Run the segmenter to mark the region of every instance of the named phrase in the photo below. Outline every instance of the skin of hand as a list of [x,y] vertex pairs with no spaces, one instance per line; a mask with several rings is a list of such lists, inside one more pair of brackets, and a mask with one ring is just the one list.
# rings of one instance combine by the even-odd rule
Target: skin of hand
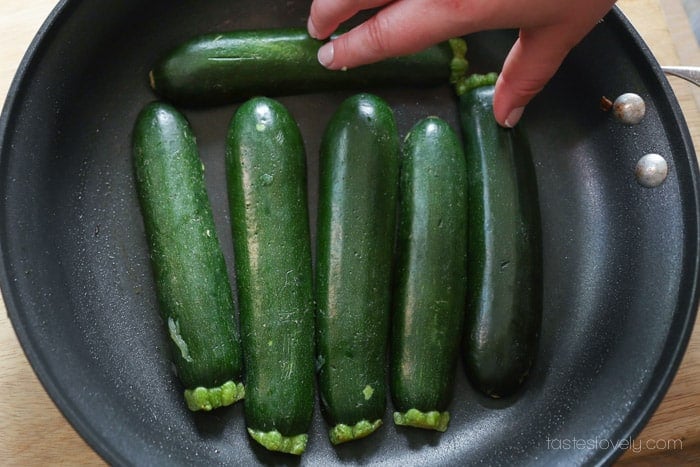
[[318,39],[326,39],[344,22],[363,10],[379,8],[377,12],[366,21],[322,46],[318,52],[319,63],[332,70],[355,67],[391,57],[413,53],[450,38],[484,30],[519,28],[519,36],[509,53],[497,80],[494,101],[494,116],[498,123],[507,127],[513,127],[519,120],[527,103],[542,89],[555,73],[568,53],[612,7],[616,0],[343,0],[312,0],[308,22],[309,35]]

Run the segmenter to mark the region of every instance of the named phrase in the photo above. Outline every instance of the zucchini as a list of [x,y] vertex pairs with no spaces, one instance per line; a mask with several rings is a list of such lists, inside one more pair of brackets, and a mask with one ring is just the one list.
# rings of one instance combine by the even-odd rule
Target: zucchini
[[331,427],[329,435],[332,444],[338,444],[369,435],[381,425],[386,408],[386,354],[389,329],[391,290],[391,268],[394,245],[399,168],[399,144],[396,123],[391,109],[381,98],[368,94],[359,94],[346,99],[333,115],[325,131],[321,142],[316,274],[317,320],[317,358],[319,390],[323,413]]
[[465,142],[469,180],[469,202],[468,245],[470,256],[468,271],[469,294],[467,303],[468,311],[465,324],[464,347],[466,372],[473,385],[484,393],[494,398],[510,396],[518,391],[527,375],[535,358],[541,321],[542,267],[540,224],[536,182],[533,161],[520,131],[499,127],[493,116],[493,85],[483,83],[460,96],[460,113]]
[[446,42],[415,54],[341,72],[328,70],[319,64],[316,54],[323,42],[310,37],[305,29],[299,28],[242,30],[204,35],[193,38],[168,52],[157,62],[149,74],[151,88],[163,98],[180,105],[201,106],[225,104],[259,95],[276,96],[372,86],[420,85],[440,85],[448,82],[452,73],[461,74],[466,68],[465,47],[452,47]]
[[242,378],[242,355],[231,290],[224,258],[218,239],[204,181],[204,169],[199,157],[194,135],[185,117],[167,104],[155,102],[147,105],[138,116],[133,133],[133,151],[136,185],[149,246],[160,312],[168,330],[176,372],[185,388],[185,399],[190,410],[209,410],[234,403],[244,396]]
[[305,152],[300,132],[294,119],[279,102],[263,97],[250,100],[239,107],[231,121],[226,143],[226,168],[242,336],[246,374],[245,416],[249,435],[268,449],[295,454],[304,453],[315,400],[313,279],[309,220],[307,202]]
[[467,175],[465,157],[458,137],[447,122],[435,116],[417,122],[404,141],[401,167],[395,291],[393,309],[391,376],[392,399],[395,407],[394,420],[395,424],[446,431],[450,415],[446,410],[452,395],[452,386],[458,361],[466,295],[467,253]]

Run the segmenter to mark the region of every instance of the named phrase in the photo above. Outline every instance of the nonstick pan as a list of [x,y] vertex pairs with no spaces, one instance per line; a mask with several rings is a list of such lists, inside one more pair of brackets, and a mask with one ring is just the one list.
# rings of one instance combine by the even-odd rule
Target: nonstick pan
[[[618,10],[613,10],[569,56],[550,84],[529,106],[521,123],[532,148],[538,182],[544,253],[544,319],[538,358],[522,392],[509,399],[492,400],[475,393],[459,368],[449,430],[443,434],[394,428],[388,410],[384,427],[369,438],[333,449],[327,441],[325,425],[317,408],[306,454],[299,459],[269,453],[247,438],[241,405],[206,414],[190,414],[183,404],[179,383],[171,370],[165,330],[159,319],[145,236],[134,185],[131,157],[131,132],[136,114],[153,98],[146,75],[155,60],[171,47],[197,34],[241,28],[304,26],[309,2],[272,0],[149,1],[109,0],[98,2],[63,0],[51,14],[21,65],[0,119],[0,282],[10,317],[25,352],[45,388],[72,425],[107,462],[116,465],[337,465],[595,464],[613,461],[648,419],[666,391],[684,352],[698,304],[698,167],[688,131],[670,87],[648,49]],[[219,233],[233,282],[234,278],[223,169],[225,131],[237,104],[209,109],[183,109],[196,132]],[[353,90],[279,98],[298,120],[307,147],[311,212],[315,212],[319,137],[332,112]],[[363,89],[385,98],[394,107],[402,136],[421,117],[438,114],[458,129],[456,100],[448,85],[431,89]],[[474,71],[498,70],[516,34],[512,31],[495,31],[467,37]],[[601,97],[613,98],[630,91],[646,100],[646,116],[638,125],[625,125],[600,108]],[[659,187],[646,188],[635,179],[636,162],[647,153],[658,153],[668,162],[669,176]]]

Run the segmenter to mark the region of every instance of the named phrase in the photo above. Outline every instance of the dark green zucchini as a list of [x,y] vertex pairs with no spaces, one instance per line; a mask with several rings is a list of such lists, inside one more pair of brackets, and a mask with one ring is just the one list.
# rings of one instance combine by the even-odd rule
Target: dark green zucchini
[[477,389],[494,398],[513,395],[518,391],[531,368],[536,353],[541,320],[542,266],[540,224],[536,181],[533,162],[523,136],[518,129],[505,129],[497,124],[493,115],[493,85],[483,85],[467,91],[460,98],[460,113],[465,142],[469,180],[469,202],[468,245],[470,257],[468,271],[469,290],[464,338],[465,365],[468,377]]
[[367,94],[359,94],[344,101],[329,122],[321,142],[316,274],[317,300],[317,359],[319,387],[323,413],[331,426],[330,439],[334,445],[369,435],[381,425],[386,406],[386,355],[389,326],[391,292],[391,268],[394,246],[399,168],[399,145],[397,129],[392,110],[381,98]]
[[393,311],[391,374],[395,424],[446,431],[450,415],[446,410],[452,395],[452,388],[459,353],[466,294],[467,254],[467,175],[465,157],[458,137],[446,121],[435,117],[430,117],[416,123],[403,143],[400,183],[396,275]]
[[245,416],[250,435],[267,449],[295,454],[304,452],[315,399],[313,279],[309,220],[307,203],[305,150],[296,122],[281,104],[268,98],[254,98],[240,106],[231,122],[226,145],[226,165],[240,315],[246,374]]
[[184,116],[167,104],[151,103],[144,108],[138,117],[133,134],[133,153],[137,189],[150,250],[160,311],[171,339],[173,357],[178,376],[185,388],[185,399],[190,410],[208,410],[233,403],[245,396],[242,379],[242,355],[231,290],[224,258],[218,239],[203,176],[203,168],[192,131]]
[[181,105],[198,106],[225,104],[259,95],[274,96],[373,86],[422,85],[441,85],[447,83],[453,72],[460,76],[466,68],[464,57],[466,49],[459,38],[452,41],[453,48],[447,42],[415,54],[345,71],[331,71],[320,65],[316,54],[323,42],[310,37],[304,28],[245,30],[211,34],[196,37],[170,51],[156,63],[150,74],[151,86],[161,97]]

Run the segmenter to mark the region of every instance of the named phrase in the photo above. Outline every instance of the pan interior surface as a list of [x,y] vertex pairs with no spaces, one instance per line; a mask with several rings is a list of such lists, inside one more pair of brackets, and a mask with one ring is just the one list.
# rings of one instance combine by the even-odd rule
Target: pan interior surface
[[[687,343],[697,307],[698,239],[698,170],[692,145],[675,98],[648,50],[616,9],[571,53],[556,76],[527,109],[522,124],[528,135],[538,178],[544,254],[543,326],[538,358],[523,391],[513,399],[491,400],[475,393],[459,367],[449,430],[442,434],[394,427],[388,409],[382,429],[369,438],[333,449],[327,439],[327,429],[317,406],[306,452],[300,460],[269,453],[247,438],[241,404],[206,414],[191,414],[182,402],[180,386],[170,367],[166,332],[159,318],[145,235],[135,190],[131,154],[131,128],[140,109],[155,98],[148,86],[148,69],[166,50],[197,34],[235,29],[305,26],[308,2],[271,0],[180,2],[122,0],[102,2],[63,1],[51,16],[24,60],[0,121],[0,232],[2,288],[10,317],[29,360],[54,401],[85,439],[111,464],[151,465],[358,464],[378,463],[415,465],[596,463],[613,459],[653,412],[671,380]],[[233,255],[224,176],[224,139],[237,104],[211,109],[183,109],[196,134],[217,226],[233,283]],[[315,220],[319,140],[330,115],[353,90],[278,98],[296,118],[306,143],[312,224]],[[457,103],[450,86],[430,89],[365,89],[386,99],[394,109],[402,138],[416,120],[437,114],[458,130]],[[516,35],[509,30],[469,35],[469,58],[475,71],[497,71]],[[623,125],[598,107],[602,96],[612,97],[632,91],[646,99],[646,118],[636,126]],[[634,178],[637,159],[652,151],[667,158],[670,175],[659,188],[643,188]],[[573,439],[586,440],[586,447],[567,449]]]

